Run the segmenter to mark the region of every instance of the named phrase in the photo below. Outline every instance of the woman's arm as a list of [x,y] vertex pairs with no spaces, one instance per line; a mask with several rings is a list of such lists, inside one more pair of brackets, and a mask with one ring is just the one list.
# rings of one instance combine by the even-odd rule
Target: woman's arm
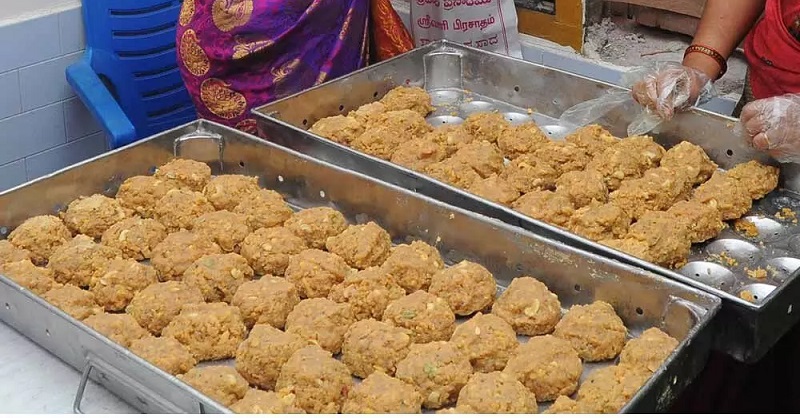
[[[693,43],[705,46],[714,49],[727,59],[741,42],[763,12],[767,0],[707,0],[704,11],[694,38]],[[701,71],[711,79],[715,79],[720,70],[719,64],[712,58],[704,54],[692,53],[687,55],[683,61],[683,65]]]

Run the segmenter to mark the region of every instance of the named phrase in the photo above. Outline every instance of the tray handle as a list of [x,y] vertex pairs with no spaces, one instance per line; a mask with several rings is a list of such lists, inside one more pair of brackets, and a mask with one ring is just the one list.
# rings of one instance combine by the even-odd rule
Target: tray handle
[[199,153],[218,160],[221,170],[223,169],[222,164],[225,145],[225,140],[223,136],[206,128],[202,121],[194,131],[183,135],[173,140],[173,156],[181,156],[181,151],[184,146],[189,146],[193,140],[211,140],[217,146],[213,148],[209,148],[202,146],[202,150],[195,148],[193,153]]
[[[82,403],[87,385],[92,371],[96,369],[101,379],[107,380],[113,378],[136,394],[136,398],[140,404],[145,406],[156,405],[160,411],[172,411],[169,413],[181,413],[182,411],[147,388],[132,378],[102,360],[90,355],[86,360],[73,404],[73,412],[76,414],[86,414],[82,409]],[[204,413],[202,406],[199,413]]]

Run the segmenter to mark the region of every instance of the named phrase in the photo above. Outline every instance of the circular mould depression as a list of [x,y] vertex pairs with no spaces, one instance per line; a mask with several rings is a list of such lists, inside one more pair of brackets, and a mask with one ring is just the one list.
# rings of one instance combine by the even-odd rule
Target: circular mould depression
[[462,92],[454,90],[438,90],[430,93],[431,98],[433,106],[437,106],[449,104],[454,104],[458,102],[462,99]]
[[464,103],[460,106],[460,110],[465,114],[469,114],[481,112],[488,112],[492,111],[496,109],[495,105],[489,102],[483,101],[475,100],[468,102]]
[[768,274],[770,278],[777,282],[782,283],[792,275],[796,271],[800,268],[800,259],[789,257],[778,257],[767,261],[766,265]]
[[736,295],[739,297],[752,303],[758,304],[765,300],[770,293],[776,289],[776,286],[763,283],[758,283],[754,284],[749,284],[740,288]]
[[707,244],[706,249],[709,254],[719,256],[724,260],[730,258],[742,263],[751,263],[759,259],[761,251],[759,248],[751,243],[738,239],[720,239]]
[[567,132],[568,132],[568,128],[558,125],[545,125],[540,128],[552,139],[560,139],[566,136]]
[[515,112],[508,112],[503,114],[503,116],[510,124],[515,125],[519,125],[533,120],[532,117],[526,114]]
[[743,219],[754,224],[758,232],[758,237],[746,237],[763,242],[772,242],[781,239],[786,234],[787,230],[786,226],[783,225],[775,220],[760,216],[748,216]]
[[695,261],[687,264],[679,270],[680,273],[689,278],[723,291],[730,291],[733,287],[736,281],[736,276],[727,268],[716,263],[701,261]]
[[463,123],[463,119],[457,116],[445,115],[440,116],[433,116],[426,119],[428,123],[433,126],[450,125],[455,125]]

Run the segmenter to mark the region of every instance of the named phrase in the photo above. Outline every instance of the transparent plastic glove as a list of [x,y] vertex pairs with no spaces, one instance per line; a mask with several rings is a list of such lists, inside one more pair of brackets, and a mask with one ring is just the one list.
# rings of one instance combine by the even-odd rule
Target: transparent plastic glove
[[800,94],[789,94],[751,102],[743,108],[740,119],[743,126],[752,141],[754,147],[767,153],[778,161],[785,163],[789,162],[800,163]]

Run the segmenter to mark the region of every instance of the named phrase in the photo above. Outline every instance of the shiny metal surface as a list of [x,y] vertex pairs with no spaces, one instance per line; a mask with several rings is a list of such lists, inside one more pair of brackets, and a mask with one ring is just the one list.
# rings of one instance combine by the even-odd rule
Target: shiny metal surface
[[[297,208],[325,205],[335,208],[355,222],[375,221],[387,229],[398,243],[417,238],[436,246],[449,264],[468,259],[484,264],[494,274],[502,288],[513,278],[527,274],[541,279],[561,300],[564,308],[601,299],[613,304],[634,337],[651,326],[659,326],[681,341],[680,346],[624,410],[628,412],[665,410],[705,364],[713,334],[712,320],[722,305],[720,299],[647,271],[606,259],[475,213],[441,203],[427,197],[311,158],[242,133],[201,120],[137,143],[0,194],[0,231],[5,234],[30,216],[53,212],[74,198],[98,192],[113,194],[124,177],[151,172],[154,167],[169,160],[177,148],[180,156],[210,163],[214,174],[237,173],[260,176],[262,185],[279,191]],[[92,377],[143,412],[227,412],[224,408],[66,315],[0,275],[0,318],[80,371],[91,366]]]
[[[427,195],[442,201],[526,228],[542,235],[643,268],[694,286],[724,299],[724,321],[716,343],[718,348],[745,362],[757,361],[800,317],[793,305],[800,297],[800,284],[795,284],[800,264],[800,241],[793,238],[800,233],[798,224],[776,218],[775,214],[782,206],[800,210],[800,202],[794,192],[800,189],[797,165],[782,166],[782,187],[758,203],[747,216],[759,229],[759,237],[752,239],[730,230],[715,240],[694,247],[688,265],[679,271],[672,271],[601,245],[402,167],[353,150],[307,132],[307,128],[323,117],[345,113],[381,97],[397,84],[426,87],[438,109],[427,118],[431,124],[459,123],[470,113],[497,110],[514,124],[534,119],[552,138],[559,138],[571,127],[559,126],[557,117],[571,106],[621,88],[550,68],[445,42],[439,42],[254,110],[263,138],[312,156]],[[734,119],[694,109],[661,126],[654,136],[660,144],[669,147],[687,138],[699,145],[724,169],[754,159],[767,162],[763,154],[757,153],[738,137]],[[635,110],[632,104],[614,109],[599,121],[616,135],[623,136]],[[751,277],[760,267],[769,273],[765,280],[756,280]],[[756,297],[752,302],[740,297],[741,291],[748,291]],[[746,256],[739,250],[753,247]]]

